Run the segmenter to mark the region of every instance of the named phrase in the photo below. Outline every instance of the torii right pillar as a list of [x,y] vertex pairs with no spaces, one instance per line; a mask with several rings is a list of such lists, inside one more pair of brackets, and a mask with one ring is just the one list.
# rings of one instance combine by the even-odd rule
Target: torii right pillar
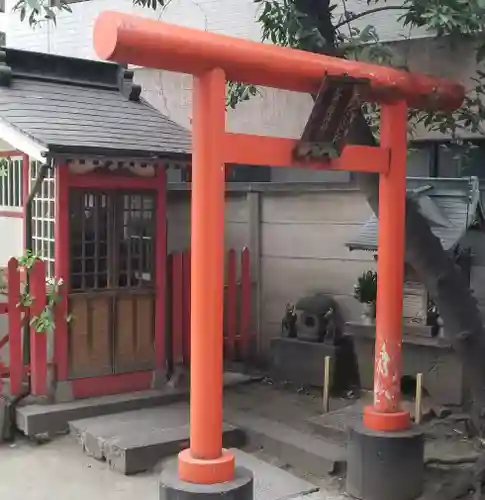
[[350,429],[348,448],[347,493],[357,498],[368,500],[413,500],[421,496],[424,479],[424,443],[422,429],[412,424],[409,413],[401,410],[402,319],[405,248],[406,172],[407,144],[407,104],[403,100],[390,104],[381,105],[381,147],[387,148],[390,153],[389,171],[380,175],[379,186],[378,271],[373,405],[364,409],[363,421]]

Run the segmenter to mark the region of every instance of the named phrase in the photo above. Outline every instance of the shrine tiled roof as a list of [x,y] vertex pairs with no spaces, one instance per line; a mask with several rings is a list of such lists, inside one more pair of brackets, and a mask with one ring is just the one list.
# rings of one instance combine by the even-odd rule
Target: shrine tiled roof
[[116,64],[4,48],[0,50],[0,123],[11,127],[45,147],[50,153],[89,154],[110,154],[146,157],[155,156],[185,155],[190,153],[191,138],[188,130],[171,120],[152,106],[141,97],[141,88],[133,83],[133,73]]
[[[469,227],[477,220],[477,215],[483,219],[483,210],[480,195],[479,182],[476,177],[468,177],[455,179],[435,178],[407,178],[407,196],[416,202],[420,211],[428,221],[432,232],[440,239],[444,250],[451,250],[465,234]],[[359,231],[345,244],[351,250],[377,251],[378,223],[376,216],[372,215],[362,226]]]

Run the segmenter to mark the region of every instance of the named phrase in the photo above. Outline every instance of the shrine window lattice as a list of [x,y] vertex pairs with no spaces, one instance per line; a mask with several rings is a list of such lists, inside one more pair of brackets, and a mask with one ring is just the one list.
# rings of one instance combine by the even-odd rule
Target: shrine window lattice
[[105,192],[94,190],[72,190],[70,198],[71,275],[70,279],[71,291],[76,292],[131,288],[149,288],[154,286],[154,256],[156,192],[128,193],[118,192]]
[[[48,277],[54,277],[55,269],[54,261],[55,253],[55,175],[53,169],[48,169],[47,174],[41,185],[40,192],[34,197],[32,205],[32,250],[34,254],[42,258],[46,263],[46,272]],[[32,162],[30,166],[30,190],[35,182],[41,165],[39,162]]]

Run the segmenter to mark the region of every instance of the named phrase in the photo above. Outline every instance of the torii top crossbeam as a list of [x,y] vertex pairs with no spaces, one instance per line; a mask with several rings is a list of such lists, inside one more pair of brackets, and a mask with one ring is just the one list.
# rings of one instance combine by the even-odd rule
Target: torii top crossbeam
[[179,478],[191,483],[225,483],[234,478],[234,458],[222,448],[222,362],[223,340],[225,162],[280,167],[299,165],[293,153],[296,140],[227,133],[225,129],[225,91],[226,79],[300,92],[318,92],[325,76],[366,81],[363,98],[381,103],[381,143],[379,147],[345,146],[339,158],[305,162],[304,167],[345,169],[379,173],[379,244],[374,391],[374,404],[363,413],[366,428],[380,431],[401,431],[410,425],[410,415],[400,409],[402,322],[402,287],[404,271],[407,122],[408,107],[450,111],[460,106],[464,97],[464,87],[453,82],[385,67],[252,42],[113,12],[104,12],[99,17],[94,28],[94,41],[97,54],[105,59],[194,75],[192,137],[191,269],[191,361],[190,448],[179,455]]
[[380,102],[404,99],[411,108],[452,110],[460,106],[464,97],[464,87],[451,81],[386,67],[269,45],[150,20],[114,12],[104,12],[98,17],[94,35],[94,42],[98,55],[104,59],[196,75],[213,68],[219,68],[225,71],[227,79],[293,91],[309,93],[318,91],[324,75],[336,76],[347,75],[352,77],[369,79],[372,93],[368,99]]

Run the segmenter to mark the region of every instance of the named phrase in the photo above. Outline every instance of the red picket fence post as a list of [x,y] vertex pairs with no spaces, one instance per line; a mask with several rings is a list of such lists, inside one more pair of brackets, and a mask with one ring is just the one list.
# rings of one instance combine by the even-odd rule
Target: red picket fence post
[[183,312],[184,310],[183,319],[183,336],[182,340],[183,350],[183,358],[186,366],[190,366],[190,346],[191,324],[191,255],[190,250],[186,250],[182,256],[183,280]]
[[[31,357],[31,393],[35,396],[43,396],[47,395],[47,333],[43,332],[37,332],[35,323],[30,327]],[[30,293],[33,299],[30,311],[30,315],[31,319],[40,317],[46,306],[46,269],[45,262],[41,260],[37,260],[30,271]]]
[[228,251],[227,266],[227,285],[226,300],[224,306],[226,313],[227,324],[226,325],[227,336],[225,338],[227,350],[227,356],[230,360],[234,360],[236,355],[236,341],[237,319],[237,270],[236,251],[232,249]]
[[245,361],[249,354],[249,345],[251,337],[251,284],[251,275],[250,252],[246,246],[241,253],[241,279],[240,302],[240,335],[241,341],[240,346],[241,352],[241,356]]
[[[238,269],[238,252],[233,249],[228,250],[224,308],[225,321],[224,330],[224,346],[226,359],[233,361],[240,357],[244,361],[248,359],[250,342],[252,337],[251,326],[251,294],[252,288],[250,261],[250,252],[248,248],[244,248],[240,255],[240,280],[237,279]],[[182,252],[174,252],[168,256],[168,273],[170,285],[170,295],[169,300],[171,316],[168,328],[171,336],[173,361],[175,365],[183,363],[187,366],[190,362],[190,313],[191,273],[190,250]]]
[[22,340],[22,308],[20,307],[21,293],[20,273],[17,258],[11,258],[8,263],[7,280],[8,278],[8,328],[9,332],[8,336],[9,350],[9,365],[10,387],[11,395],[15,396],[20,395],[22,391],[23,371]]
[[172,317],[172,323],[171,327],[172,339],[172,352],[174,365],[183,364],[183,286],[184,282],[183,275],[183,255],[180,253],[173,253],[171,257],[171,271]]

